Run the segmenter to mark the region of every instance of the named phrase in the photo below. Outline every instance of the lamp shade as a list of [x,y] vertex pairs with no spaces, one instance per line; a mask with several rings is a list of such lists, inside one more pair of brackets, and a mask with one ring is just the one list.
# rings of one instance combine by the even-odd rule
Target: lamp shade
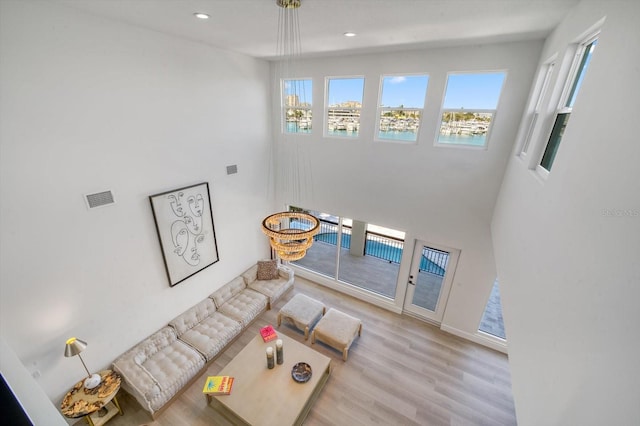
[[72,337],[67,340],[65,348],[65,354],[64,352],[65,357],[71,357],[80,354],[87,346],[86,342],[76,338]]

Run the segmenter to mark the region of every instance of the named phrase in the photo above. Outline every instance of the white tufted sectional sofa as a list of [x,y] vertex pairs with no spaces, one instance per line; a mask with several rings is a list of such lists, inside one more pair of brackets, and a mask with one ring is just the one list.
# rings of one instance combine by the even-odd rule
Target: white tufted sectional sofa
[[113,363],[113,369],[123,378],[122,387],[130,394],[155,418],[159,411],[186,386],[198,378],[203,369],[220,353],[260,314],[267,309],[288,290],[293,287],[294,275],[292,270],[282,265],[278,266],[279,278],[272,280],[256,280],[257,264],[182,314],[172,320],[165,326],[117,358]]

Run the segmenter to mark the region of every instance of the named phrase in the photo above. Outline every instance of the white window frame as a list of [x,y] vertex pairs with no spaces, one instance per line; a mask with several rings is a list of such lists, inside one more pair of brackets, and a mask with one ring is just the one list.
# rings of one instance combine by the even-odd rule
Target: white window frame
[[[325,77],[325,90],[324,115],[323,135],[328,138],[347,139],[360,139],[362,132],[360,131],[362,114],[364,102],[365,89],[366,79],[364,75],[350,76],[333,76]],[[351,135],[348,134],[342,135],[329,134],[329,110],[337,108],[329,106],[329,98],[330,80],[344,80],[348,79],[361,79],[363,83],[362,99],[360,103],[360,107],[350,107],[347,109],[358,110],[358,131]]]
[[[448,72],[443,95],[441,107],[437,123],[434,146],[446,148],[483,150],[487,150],[497,115],[497,111],[499,107],[503,92],[508,76],[508,70],[502,69],[497,70],[483,70],[461,71],[454,71]],[[497,73],[503,73],[504,77],[496,105],[496,109],[460,109],[444,108],[444,104],[446,97],[450,75],[469,74],[495,74]],[[442,143],[438,141],[443,120],[442,117],[446,112],[479,113],[477,114],[488,113],[492,113],[492,118],[485,138],[485,142],[482,146],[466,144]]]
[[[312,133],[313,125],[313,117],[312,112],[313,102],[309,103],[304,98],[304,103],[309,105],[307,106],[293,106],[287,105],[287,98],[289,95],[285,94],[286,82],[291,81],[309,81],[311,84],[311,96],[313,91],[313,78],[281,78],[281,110],[280,114],[281,122],[281,133],[288,135],[309,135]],[[310,122],[311,126],[311,131],[307,132],[291,132],[287,131],[287,118],[288,110],[292,109],[305,111],[308,117],[311,113],[311,118]],[[313,99],[312,95],[310,99]]]
[[[562,91],[557,107],[548,121],[545,141],[539,152],[535,168],[538,175],[545,179],[549,176],[550,171],[541,165],[546,151],[549,145],[555,124],[560,114],[569,114],[569,119],[573,110],[573,106],[567,106],[573,86],[579,76],[581,62],[586,52],[586,48],[599,38],[600,34],[600,28],[603,21],[597,24],[597,29],[593,29],[573,43],[570,47],[574,52],[571,66],[564,80]],[[551,167],[555,161],[555,156],[551,164]],[[562,140],[561,138],[558,144],[558,148]]]
[[[375,126],[374,133],[374,141],[378,142],[389,143],[412,144],[417,144],[419,137],[421,128],[423,127],[424,112],[426,104],[427,94],[430,76],[426,73],[401,73],[397,74],[384,74],[380,76],[380,81],[378,93],[378,101],[377,105]],[[384,85],[384,79],[389,77],[427,77],[427,86],[426,84],[422,108],[408,107],[382,107],[382,100]],[[381,115],[383,110],[386,111],[414,111],[419,112],[420,116],[419,121],[419,126],[415,134],[415,140],[404,140],[385,138],[379,138],[380,129]]]
[[555,69],[557,57],[557,52],[542,64],[539,70],[536,84],[531,101],[528,115],[523,121],[523,126],[520,128],[522,133],[520,147],[518,154],[522,159],[526,158],[532,146],[533,136],[536,129],[538,127],[542,106],[550,86],[551,78]]

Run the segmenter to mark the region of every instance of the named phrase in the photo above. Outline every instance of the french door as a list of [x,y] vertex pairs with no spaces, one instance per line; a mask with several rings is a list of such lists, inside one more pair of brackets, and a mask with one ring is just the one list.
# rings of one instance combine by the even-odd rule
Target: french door
[[433,322],[441,324],[459,256],[459,250],[438,246],[425,241],[417,240],[414,250],[403,310]]

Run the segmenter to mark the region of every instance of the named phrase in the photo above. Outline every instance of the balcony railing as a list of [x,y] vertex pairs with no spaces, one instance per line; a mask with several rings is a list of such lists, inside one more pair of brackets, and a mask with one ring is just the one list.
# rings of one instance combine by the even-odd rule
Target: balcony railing
[[427,247],[423,247],[422,256],[420,266],[420,272],[426,272],[434,274],[440,276],[444,277],[446,271],[446,267],[449,259],[449,254],[450,253]]
[[[319,233],[314,236],[314,241],[319,241],[335,245],[337,244],[338,227],[339,225],[337,223],[329,221],[323,219],[319,219],[320,223],[320,229]],[[350,249],[351,227],[343,225],[343,230],[341,240],[341,247],[346,249]]]
[[379,258],[390,262],[399,264],[400,263],[404,246],[404,240],[369,231],[365,231],[366,237],[365,241],[364,254]]
[[[404,247],[404,240],[371,231],[365,231],[365,238],[364,255],[375,257],[393,263],[400,264]],[[424,247],[421,260],[420,267],[420,272],[427,272],[439,276],[444,277],[449,256],[449,253],[431,248]],[[314,237],[314,241],[319,241],[333,245],[337,245],[337,239],[339,224],[325,219],[319,219],[320,223],[320,232]],[[351,227],[344,225],[342,227],[341,247],[345,249],[350,249],[351,245]],[[297,225],[291,224],[290,226],[294,227]]]
[[[399,264],[402,256],[402,252],[404,244],[404,240],[369,231],[365,231],[366,237],[364,250],[363,254],[379,258],[390,262]],[[319,219],[320,223],[320,232],[314,237],[314,241],[319,241],[335,245],[337,244],[338,223],[333,222],[323,219]],[[351,227],[344,225],[342,227],[341,248],[350,249],[351,245]]]

